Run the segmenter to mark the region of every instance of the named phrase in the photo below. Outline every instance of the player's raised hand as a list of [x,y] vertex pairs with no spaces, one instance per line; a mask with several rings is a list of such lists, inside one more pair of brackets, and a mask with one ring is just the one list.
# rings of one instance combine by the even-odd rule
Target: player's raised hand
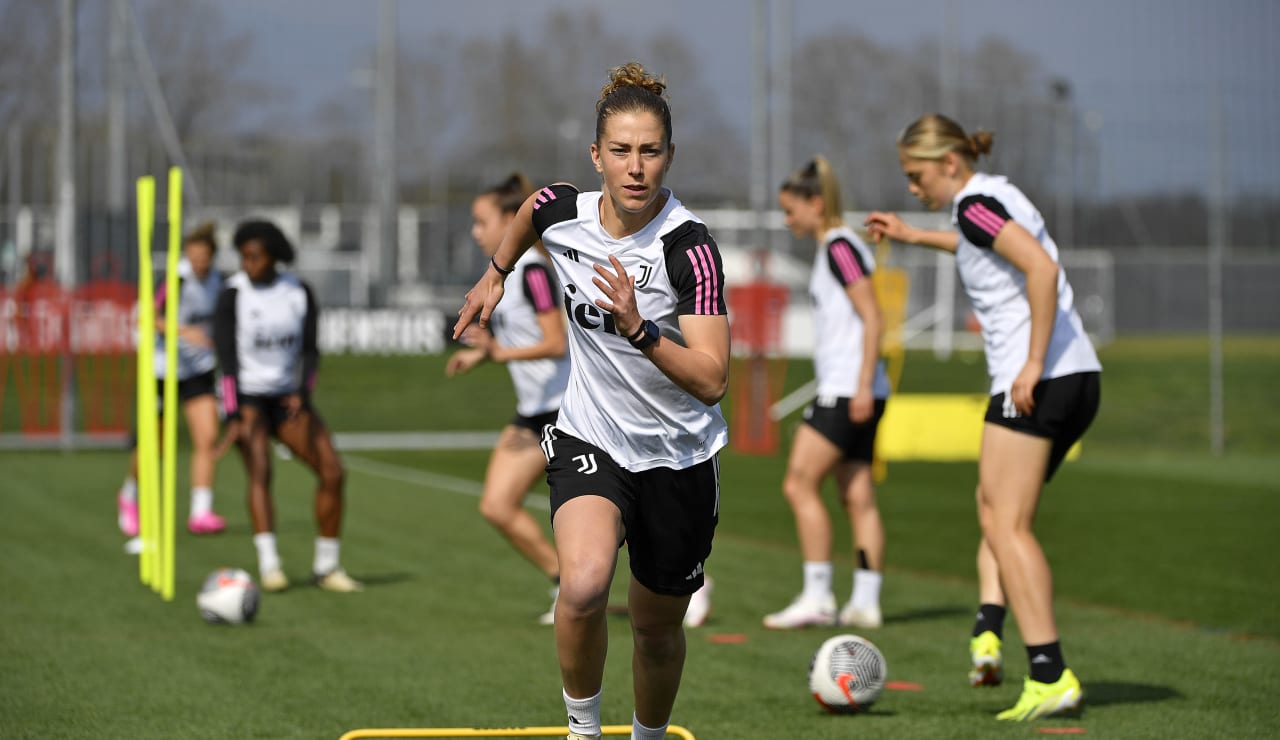
[[459,311],[459,319],[453,330],[453,339],[458,339],[471,323],[478,318],[478,323],[481,328],[487,328],[491,314],[504,295],[503,277],[490,265],[475,285],[465,296],[463,307]]
[[909,242],[909,227],[896,213],[890,212],[873,211],[867,217],[864,223],[872,240],[877,241],[886,236],[897,241]]
[[597,276],[592,278],[593,282],[604,294],[607,300],[598,298],[595,302],[597,306],[613,315],[616,328],[621,336],[628,337],[639,329],[642,319],[639,314],[635,299],[634,284],[635,278],[627,274],[623,266],[616,256],[610,254],[609,258],[613,271],[599,264],[594,265]]

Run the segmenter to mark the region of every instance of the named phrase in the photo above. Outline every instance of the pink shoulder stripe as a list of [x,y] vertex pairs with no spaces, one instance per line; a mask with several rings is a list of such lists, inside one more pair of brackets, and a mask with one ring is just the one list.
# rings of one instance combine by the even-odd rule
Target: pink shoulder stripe
[[534,207],[535,211],[548,202],[555,200],[557,197],[553,190],[549,187],[543,187],[538,193],[535,199]]
[[690,260],[695,278],[695,314],[702,315],[718,315],[719,291],[719,276],[708,243],[686,250],[686,254]]
[[844,242],[836,242],[831,245],[830,252],[836,264],[840,270],[845,284],[851,284],[862,278],[864,274],[852,252],[852,247]]
[[1005,220],[980,203],[972,203],[964,212],[964,216],[970,221],[994,237],[998,234],[1005,223]]
[[551,290],[546,273],[542,270],[527,270],[525,274],[526,280],[532,294],[535,311],[539,313],[554,309],[554,303]]

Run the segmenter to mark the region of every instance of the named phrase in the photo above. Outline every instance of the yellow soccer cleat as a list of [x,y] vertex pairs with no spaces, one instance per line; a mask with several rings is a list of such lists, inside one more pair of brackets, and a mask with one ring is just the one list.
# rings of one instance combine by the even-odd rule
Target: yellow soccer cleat
[[972,668],[969,674],[970,686],[997,686],[1001,684],[1003,678],[1002,663],[1001,640],[993,631],[986,631],[970,639],[970,650],[972,662]]
[[287,577],[282,570],[276,568],[261,573],[261,582],[262,590],[269,592],[281,592],[285,590],[289,587],[289,582]]
[[1083,690],[1076,676],[1070,669],[1066,669],[1058,680],[1051,684],[1034,681],[1028,677],[1025,681],[1023,693],[1015,706],[998,714],[996,719],[1008,721],[1027,721],[1051,715],[1073,713],[1079,710],[1083,699]]

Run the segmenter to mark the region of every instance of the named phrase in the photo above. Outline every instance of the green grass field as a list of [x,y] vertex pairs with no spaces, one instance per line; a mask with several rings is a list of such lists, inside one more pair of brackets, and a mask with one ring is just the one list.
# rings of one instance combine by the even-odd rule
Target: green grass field
[[[1044,494],[1038,531],[1053,565],[1065,654],[1086,686],[1084,717],[1009,727],[992,717],[1015,700],[1025,663],[1012,618],[1005,643],[1010,681],[994,691],[968,688],[966,642],[974,606],[973,554],[977,536],[972,500],[973,464],[893,464],[879,492],[889,540],[884,629],[867,634],[888,658],[890,679],[919,683],[923,691],[889,691],[865,716],[825,716],[807,693],[805,678],[810,654],[833,629],[779,634],[760,627],[760,616],[785,604],[799,587],[800,565],[790,514],[778,490],[784,457],[723,456],[722,519],[708,571],[715,580],[714,611],[707,627],[689,632],[689,660],[673,721],[710,739],[1031,737],[1040,729],[1073,729],[1108,738],[1280,736],[1280,592],[1276,546],[1280,512],[1280,395],[1273,388],[1280,341],[1245,340],[1228,343],[1228,456],[1208,457],[1203,341],[1120,342],[1104,351],[1104,405],[1079,462],[1069,463]],[[168,605],[138,584],[136,560],[122,552],[111,500],[126,463],[123,453],[0,453],[0,666],[0,737],[334,738],[356,727],[551,725],[564,723],[551,632],[533,621],[547,605],[546,585],[474,511],[485,451],[347,453],[349,502],[342,559],[370,588],[361,595],[327,594],[304,586],[265,598],[257,624],[241,628],[205,626],[194,609],[194,593],[206,573],[224,564],[255,570],[239,462],[230,458],[219,468],[218,509],[229,517],[229,532],[213,538],[178,537],[178,599]],[[495,429],[511,414],[512,396],[503,368],[485,367],[464,379],[444,381],[441,358],[327,358],[316,403],[337,431]],[[306,579],[313,537],[309,472],[294,462],[279,461],[275,482],[282,556],[295,583]],[[904,390],[983,391],[981,358],[960,357],[943,364],[912,354],[903,379]],[[613,617],[603,706],[605,723],[626,723],[630,717],[629,630],[624,616]],[[851,578],[847,523],[838,521],[838,584]],[[788,363],[788,387],[808,379],[806,363]],[[713,642],[719,634],[744,634],[739,645]]]

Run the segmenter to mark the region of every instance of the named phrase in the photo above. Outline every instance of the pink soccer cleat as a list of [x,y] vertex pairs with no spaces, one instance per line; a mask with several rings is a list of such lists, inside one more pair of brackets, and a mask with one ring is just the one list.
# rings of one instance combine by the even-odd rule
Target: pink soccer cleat
[[139,532],[139,519],[137,502],[126,498],[122,495],[117,496],[118,525],[122,533],[128,537],[136,537]]
[[221,533],[226,527],[224,518],[210,511],[197,516],[193,516],[188,519],[188,528],[191,533],[196,535]]

